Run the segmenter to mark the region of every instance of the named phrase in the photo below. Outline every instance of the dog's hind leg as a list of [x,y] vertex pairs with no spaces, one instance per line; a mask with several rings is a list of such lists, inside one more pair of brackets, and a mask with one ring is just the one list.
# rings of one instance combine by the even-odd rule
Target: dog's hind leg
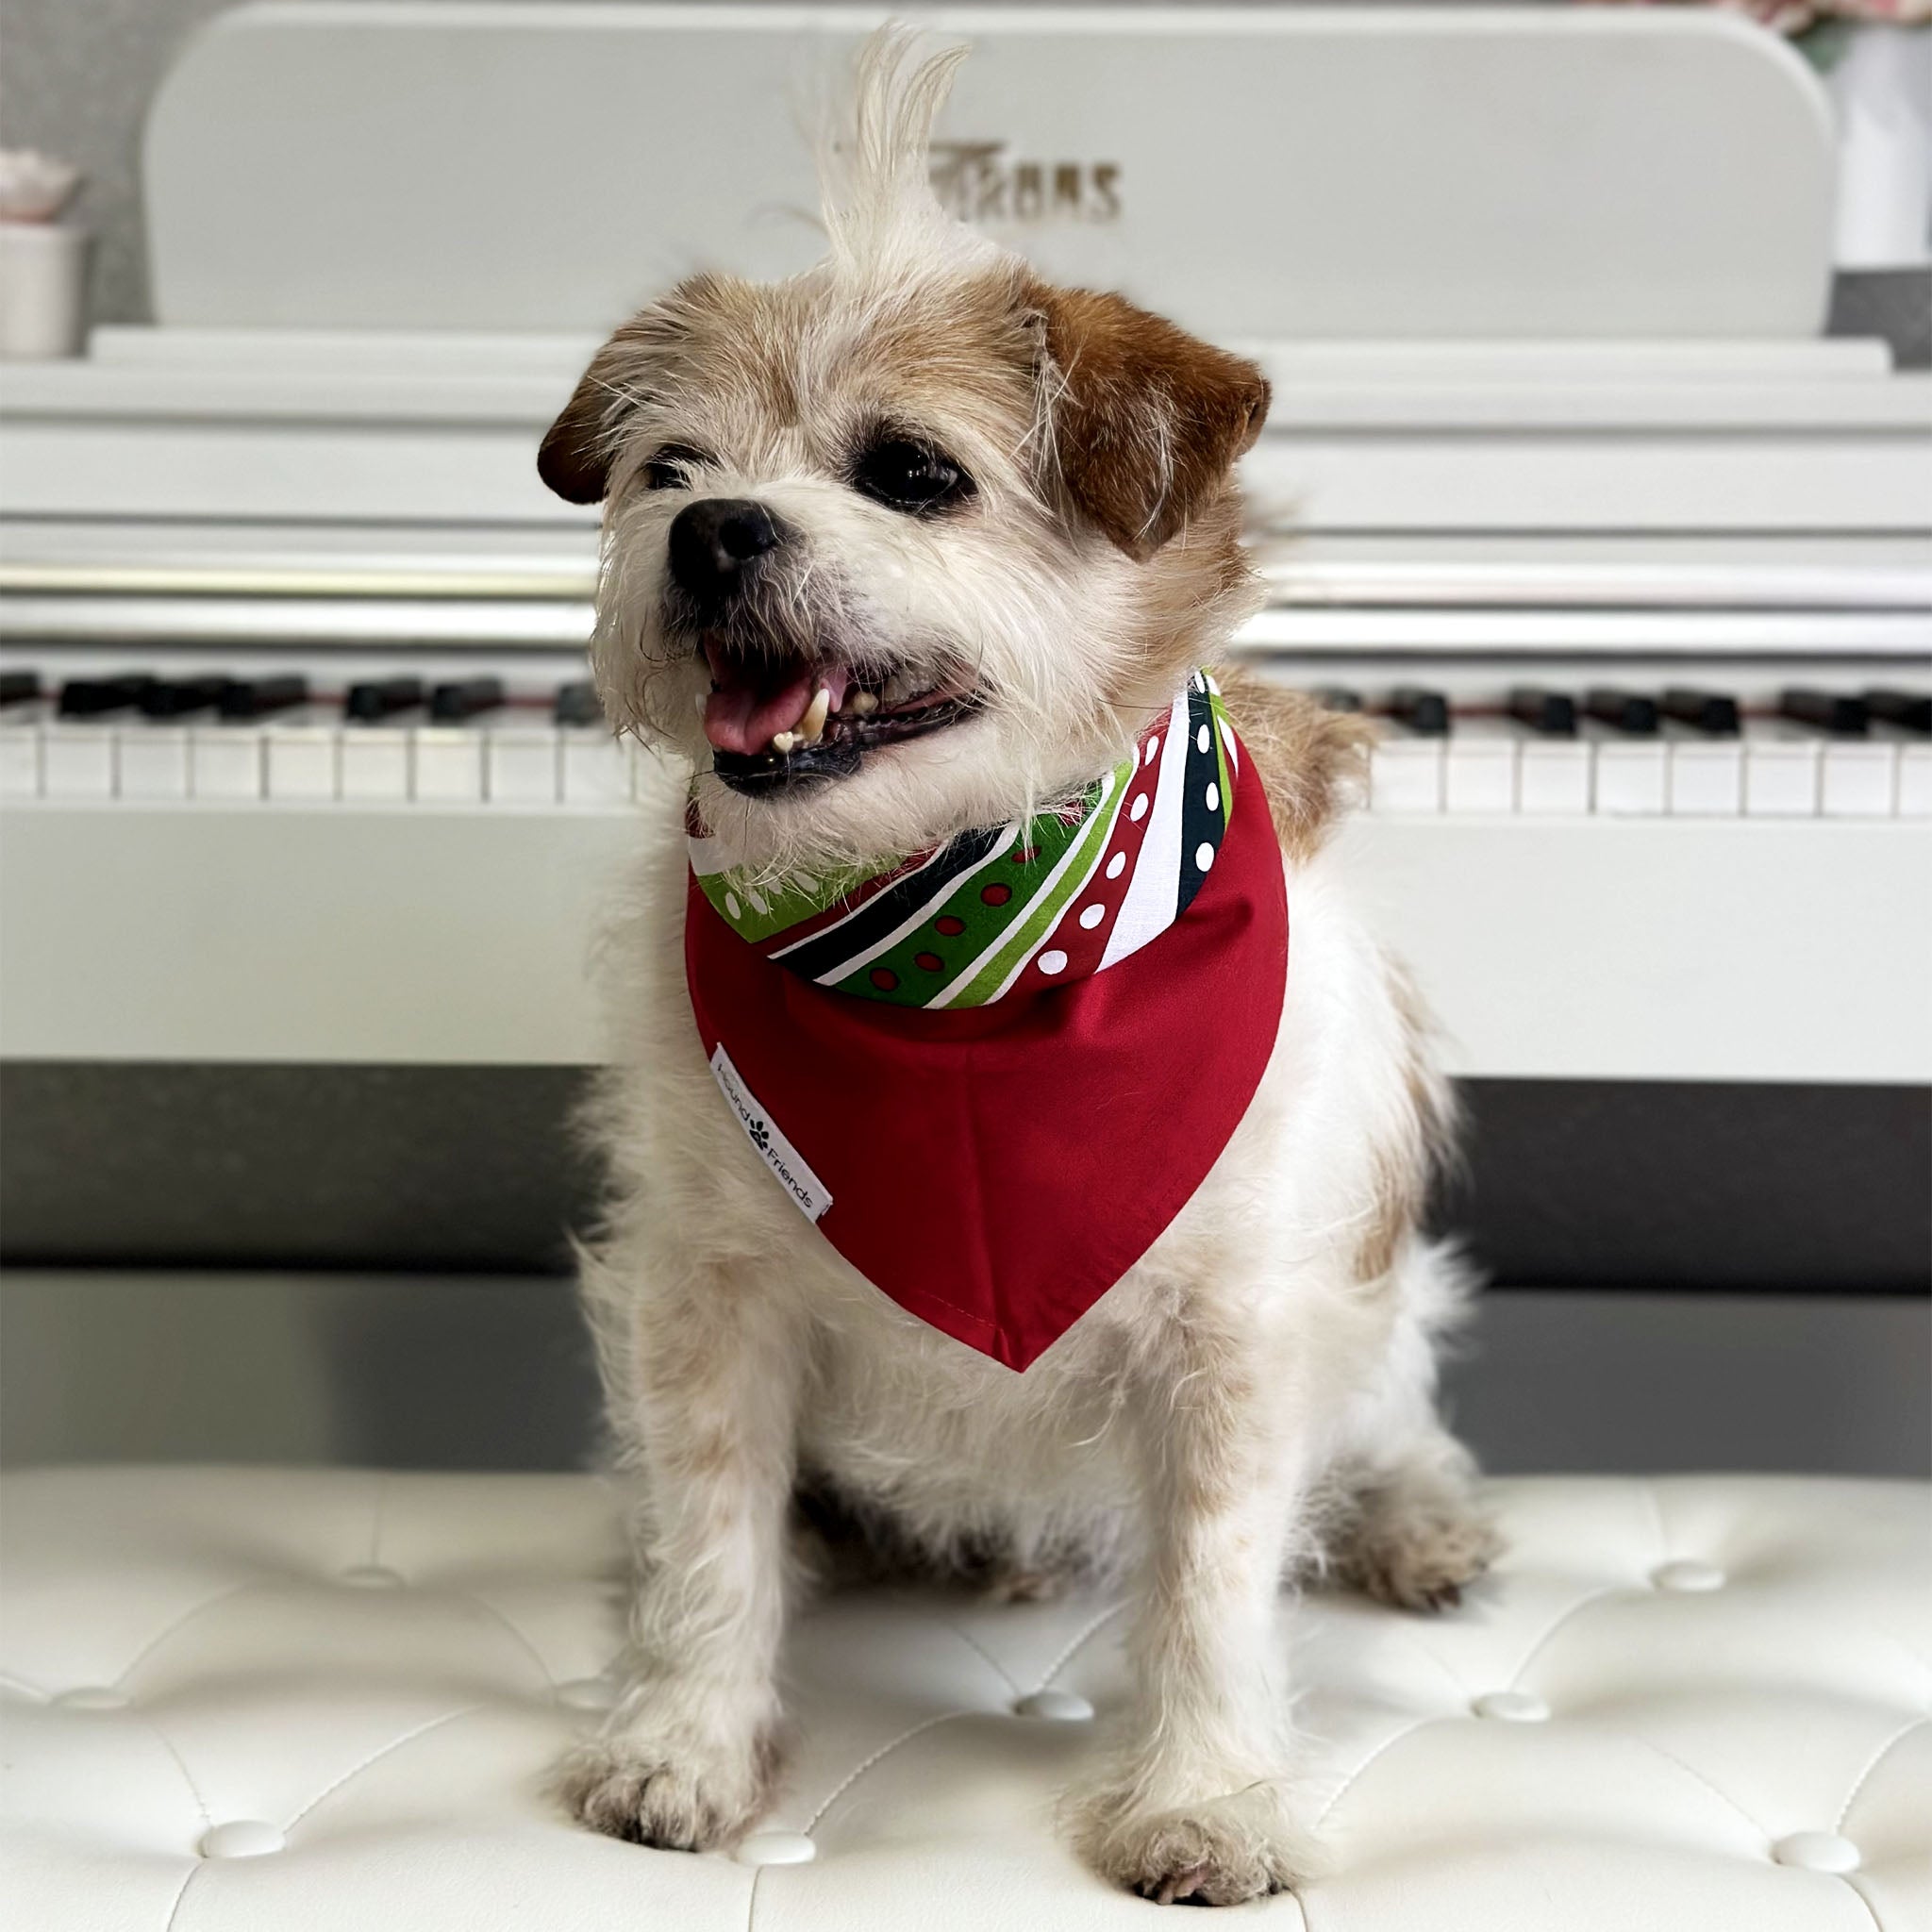
[[1379,1381],[1353,1405],[1341,1450],[1322,1484],[1322,1566],[1335,1579],[1398,1608],[1433,1610],[1452,1606],[1501,1552],[1501,1540],[1480,1492],[1474,1458],[1445,1428],[1437,1410],[1436,1368],[1439,1341],[1463,1315],[1472,1285],[1454,1253],[1440,1245],[1411,1238],[1397,1254],[1388,1283],[1400,1301],[1391,1343]]
[[1474,1463],[1462,1447],[1438,1426],[1407,1445],[1400,1457],[1337,1470],[1338,1498],[1326,1535],[1328,1568],[1337,1580],[1393,1607],[1434,1611],[1458,1603],[1462,1589],[1483,1574],[1501,1551],[1501,1538],[1477,1491]]

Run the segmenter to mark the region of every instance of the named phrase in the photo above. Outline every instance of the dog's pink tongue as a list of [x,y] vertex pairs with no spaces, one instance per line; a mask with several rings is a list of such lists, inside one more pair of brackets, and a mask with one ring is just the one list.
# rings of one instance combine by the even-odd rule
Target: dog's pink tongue
[[850,676],[839,666],[805,665],[794,675],[774,687],[761,689],[748,681],[722,683],[708,697],[704,717],[705,735],[715,749],[745,755],[764,753],[774,734],[795,728],[821,685],[828,690],[831,709],[836,710],[842,703]]

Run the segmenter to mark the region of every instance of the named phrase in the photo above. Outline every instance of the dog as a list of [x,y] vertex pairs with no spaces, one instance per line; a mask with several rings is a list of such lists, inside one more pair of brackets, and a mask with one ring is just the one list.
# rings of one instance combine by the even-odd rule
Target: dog
[[[1364,727],[1224,665],[1229,636],[1259,602],[1232,475],[1270,400],[1259,369],[1111,294],[1063,289],[941,209],[927,180],[927,139],[962,49],[927,58],[890,32],[861,55],[849,135],[824,160],[827,259],[774,286],[696,274],[614,332],[541,443],[541,475],[570,502],[606,506],[592,663],[612,723],[690,767],[682,821],[668,808],[611,926],[605,958],[614,1056],[590,1108],[608,1193],[581,1271],[637,1560],[620,1697],[600,1733],[559,1768],[562,1797],[595,1830],[657,1847],[727,1848],[759,1819],[779,1774],[783,1728],[774,1672],[808,1522],[881,1564],[924,1567],[1014,1598],[1082,1582],[1124,1586],[1134,1691],[1115,1735],[1062,1805],[1065,1832],[1096,1873],[1150,1899],[1231,1905],[1304,1881],[1320,1864],[1301,1798],[1276,1610],[1282,1590],[1323,1574],[1407,1611],[1450,1605],[1497,1553],[1472,1461],[1437,1417],[1434,1357],[1466,1299],[1460,1266],[1418,1223],[1454,1114],[1416,993],[1351,910],[1332,833],[1359,779]],[[762,1080],[787,1082],[789,1116],[734,1055],[741,971],[783,1021],[808,997],[696,889],[727,875],[756,899],[815,890],[814,918],[844,919],[839,880],[886,887],[1001,825],[1014,864],[1037,858],[1014,826],[1072,838],[1109,808],[1123,837],[1164,722],[1190,759],[1224,723],[1222,872],[1191,902],[1247,935],[1262,996],[1229,1031],[1260,1042],[1207,1151],[1168,1132],[1158,1105],[1109,1143],[1156,1193],[1191,1157],[1185,1186],[1043,1332],[908,1288],[895,1299],[816,1224],[810,1113],[846,1106],[869,1074],[847,1035],[887,1008],[823,988],[789,1052],[763,1033]],[[961,1198],[967,1178],[880,1138],[845,1160],[836,1191],[870,1190],[841,1243],[891,1239],[914,1274],[923,1214],[976,1250],[991,1204]],[[1215,1034],[1186,989],[1154,999],[1171,954],[1223,942],[1188,909],[1134,957],[1017,1008],[1023,1029],[1086,991],[1147,1046]],[[1059,1205],[1033,1232],[1076,1260],[1104,1245],[1068,1176],[1100,1173],[1062,1129],[1051,1041],[1014,1141],[992,1151]],[[1009,1024],[995,1005],[916,1016],[939,1029]],[[1293,937],[1286,976],[1267,937],[1284,893]],[[1078,1270],[1036,1269],[1043,1306]],[[1179,1114],[1211,1082],[1170,1081]]]

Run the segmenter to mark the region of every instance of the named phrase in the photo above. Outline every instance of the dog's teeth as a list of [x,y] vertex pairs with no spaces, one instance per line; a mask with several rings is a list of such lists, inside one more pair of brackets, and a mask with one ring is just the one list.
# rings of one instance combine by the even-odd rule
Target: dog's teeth
[[782,731],[774,735],[770,741],[770,750],[784,755],[789,755],[799,745],[800,739],[797,733],[791,731]]
[[880,701],[878,697],[870,691],[860,691],[854,693],[849,701],[849,710],[859,717],[869,715],[878,709]]
[[697,715],[702,719],[706,714],[708,709],[709,693],[701,691],[695,694],[695,708]]
[[821,740],[830,709],[830,693],[826,688],[821,687],[816,691],[809,706],[795,728],[798,738],[807,744],[815,744]]

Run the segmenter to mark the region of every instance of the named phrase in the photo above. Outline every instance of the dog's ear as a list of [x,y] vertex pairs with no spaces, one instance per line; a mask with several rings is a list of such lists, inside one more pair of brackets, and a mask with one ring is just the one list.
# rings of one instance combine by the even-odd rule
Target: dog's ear
[[611,361],[611,346],[606,343],[578,382],[568,403],[544,435],[536,457],[539,477],[551,491],[569,503],[583,505],[599,504],[607,495],[618,399],[608,376],[599,367]]
[[640,385],[645,358],[673,334],[664,309],[647,309],[619,328],[597,351],[563,409],[544,436],[538,452],[537,468],[543,484],[569,503],[587,505],[602,502],[608,492],[609,475],[625,419],[644,396]]
[[1068,497],[1118,546],[1143,562],[1170,541],[1224,486],[1233,464],[1257,440],[1266,415],[1271,388],[1258,368],[1112,294],[1034,286],[1028,292],[1051,425],[1051,456]]
[[717,286],[715,278],[698,275],[621,325],[598,350],[563,409],[543,437],[536,458],[540,477],[550,490],[570,503],[588,505],[602,502],[608,492],[609,476],[626,416],[661,386],[664,359],[688,340],[693,308]]

